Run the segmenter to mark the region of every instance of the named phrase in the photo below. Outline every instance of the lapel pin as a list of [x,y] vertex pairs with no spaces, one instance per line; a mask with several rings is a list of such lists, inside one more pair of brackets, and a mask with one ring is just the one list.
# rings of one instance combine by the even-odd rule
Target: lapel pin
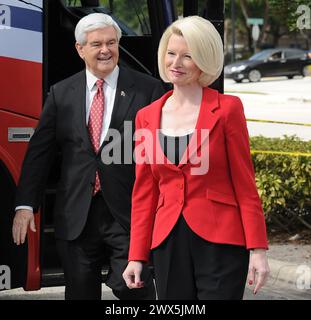
[[124,91],[121,91],[121,96],[125,97],[126,95]]

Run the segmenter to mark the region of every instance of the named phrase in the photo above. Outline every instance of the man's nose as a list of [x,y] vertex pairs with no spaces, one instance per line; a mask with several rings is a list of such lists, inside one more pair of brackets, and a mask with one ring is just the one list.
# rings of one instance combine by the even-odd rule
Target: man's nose
[[100,49],[101,54],[102,53],[106,53],[109,52],[108,46],[105,44],[103,44]]

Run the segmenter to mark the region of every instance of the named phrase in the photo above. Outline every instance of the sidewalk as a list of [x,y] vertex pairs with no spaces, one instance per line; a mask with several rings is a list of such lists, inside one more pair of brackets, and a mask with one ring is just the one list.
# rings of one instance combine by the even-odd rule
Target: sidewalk
[[297,290],[307,290],[310,294],[311,299],[311,251],[311,245],[291,244],[273,244],[275,245],[270,245],[267,253],[269,261],[270,270],[271,270],[269,283],[275,285]]

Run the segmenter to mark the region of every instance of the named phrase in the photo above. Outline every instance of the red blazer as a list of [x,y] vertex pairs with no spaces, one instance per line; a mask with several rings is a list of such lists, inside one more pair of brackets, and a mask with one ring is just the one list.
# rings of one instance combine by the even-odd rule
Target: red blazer
[[[211,242],[239,245],[249,248],[267,248],[266,226],[260,199],[256,188],[254,171],[250,153],[248,133],[242,103],[238,97],[220,94],[215,90],[208,88],[204,88],[202,101],[195,131],[182,158],[181,163],[177,166],[169,161],[164,155],[160,145],[158,131],[160,127],[161,110],[166,100],[172,93],[171,91],[138,112],[136,118],[136,146],[135,150],[136,162],[136,177],[132,197],[131,237],[129,255],[129,260],[137,260],[148,261],[150,250],[160,245],[170,233],[182,213],[189,227],[199,236]],[[195,170],[208,161],[208,170],[203,171],[199,174],[194,174]],[[209,137],[204,136],[201,129],[209,129]],[[198,154],[201,158],[201,162],[197,163],[194,158]],[[159,164],[159,159],[164,161]]]

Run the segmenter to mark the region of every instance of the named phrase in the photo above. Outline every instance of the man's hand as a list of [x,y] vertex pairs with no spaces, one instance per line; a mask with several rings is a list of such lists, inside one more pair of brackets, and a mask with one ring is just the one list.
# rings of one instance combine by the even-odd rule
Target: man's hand
[[128,264],[128,265],[123,273],[123,277],[125,281],[128,288],[131,289],[138,288],[142,288],[144,285],[143,281],[140,280],[140,276],[143,268],[143,263],[139,261],[130,261]]
[[28,226],[30,226],[30,229],[34,232],[36,232],[36,229],[34,219],[34,215],[30,210],[24,209],[19,209],[21,210],[17,210],[13,221],[12,233],[14,242],[17,245],[24,244],[27,233]]

